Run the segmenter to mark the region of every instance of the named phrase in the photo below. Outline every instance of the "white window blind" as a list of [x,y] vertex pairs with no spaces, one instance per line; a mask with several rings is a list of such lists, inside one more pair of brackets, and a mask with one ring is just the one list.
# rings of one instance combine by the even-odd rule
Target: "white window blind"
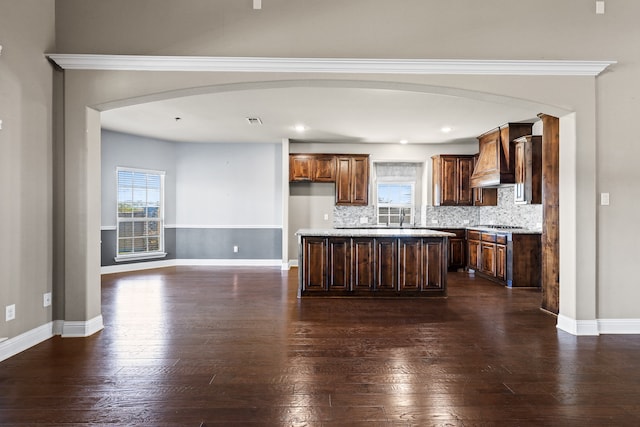
[[377,187],[378,224],[410,224],[414,222],[414,197],[415,187],[413,182],[378,182]]
[[116,261],[147,258],[152,258],[165,256],[164,247],[163,203],[164,199],[164,172],[133,169],[118,167],[117,172],[117,248]]

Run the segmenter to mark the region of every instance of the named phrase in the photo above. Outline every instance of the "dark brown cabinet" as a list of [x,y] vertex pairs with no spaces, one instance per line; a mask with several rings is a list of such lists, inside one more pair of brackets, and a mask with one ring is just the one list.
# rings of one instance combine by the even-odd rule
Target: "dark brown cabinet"
[[336,182],[336,205],[368,205],[369,179],[369,155],[332,154],[289,154],[289,182]]
[[478,137],[479,145],[479,154],[471,178],[471,187],[475,188],[480,187],[494,187],[503,184],[511,184],[515,183],[515,155],[513,147],[513,141],[522,136],[531,134],[532,127],[532,123],[510,123],[490,131]]
[[439,229],[441,231],[455,234],[455,237],[449,237],[448,250],[448,270],[457,270],[465,267],[467,263],[467,257],[466,255],[467,251],[466,234],[465,229]]
[[301,283],[300,296],[318,295],[337,296],[446,296],[446,286],[447,238],[437,237],[318,237],[313,236],[301,238],[300,279]]
[[328,274],[327,281],[328,290],[346,291],[350,290],[351,280],[351,239],[340,237],[332,237],[327,239],[327,270]]
[[335,182],[336,178],[336,159],[335,155],[316,154],[290,154],[289,159],[289,178],[290,182],[303,182],[307,181],[316,182]]
[[316,155],[314,158],[314,166],[313,181],[318,182],[336,182],[336,157],[332,155]]
[[468,234],[467,246],[468,248],[468,268],[478,271],[481,267],[480,263],[481,259],[480,250],[481,249],[480,234],[479,232],[471,232],[471,230]]
[[356,292],[361,291],[368,292],[373,290],[375,272],[374,257],[374,239],[370,238],[352,238],[352,264],[353,268],[352,281],[352,290]]
[[396,291],[398,282],[397,278],[398,272],[398,243],[396,238],[378,238],[374,240],[376,269],[375,282],[374,288],[378,291]]
[[467,267],[473,270],[478,274],[509,287],[540,287],[541,255],[541,240],[539,234],[528,234],[467,230],[467,248],[468,252]]
[[524,204],[542,204],[542,137],[528,135],[515,140],[514,144],[515,156],[515,174],[514,197],[515,203]]
[[464,205],[469,206],[473,205],[473,193],[470,184],[470,178],[473,171],[474,159],[474,155],[438,155],[432,157],[433,170],[432,181],[432,204],[435,206],[449,206]]
[[303,288],[305,292],[327,292],[326,272],[328,267],[327,256],[327,239],[320,237],[310,237],[303,240],[302,250],[304,253],[303,257],[308,261],[300,268],[304,268],[303,275],[305,279],[303,283]]
[[310,154],[293,154],[289,156],[289,180],[294,182],[305,181],[312,181],[314,174],[314,155]]
[[337,156],[336,187],[336,205],[368,205],[369,175],[369,157],[365,155],[350,155],[348,156]]

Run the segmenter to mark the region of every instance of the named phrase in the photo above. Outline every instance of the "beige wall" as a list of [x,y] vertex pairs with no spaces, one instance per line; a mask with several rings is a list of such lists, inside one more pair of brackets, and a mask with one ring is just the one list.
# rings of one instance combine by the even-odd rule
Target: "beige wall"
[[[52,321],[52,307],[43,308],[43,293],[52,291],[52,107],[53,76],[52,68],[42,53],[54,48],[54,0],[0,1],[0,44],[4,46],[0,58],[0,118],[2,122],[0,133],[0,200],[0,223],[2,239],[0,246],[0,337],[13,337]],[[11,303],[16,305],[16,319],[5,323],[5,307]]]
[[[261,11],[253,11],[249,1],[225,0],[110,0],[56,0],[55,5],[55,44],[53,34],[53,0],[25,0],[0,3],[0,42],[5,48],[0,59],[0,117],[3,121],[1,166],[3,198],[15,201],[17,208],[0,212],[6,243],[0,253],[0,307],[15,299],[19,319],[7,324],[0,319],[0,336],[11,337],[51,320],[51,313],[41,307],[41,293],[51,288],[52,264],[52,230],[60,230],[61,220],[52,225],[52,165],[63,153],[66,160],[64,217],[66,248],[62,265],[66,266],[63,289],[56,293],[65,297],[63,317],[69,320],[89,320],[100,313],[98,266],[99,218],[99,137],[95,115],[87,107],[104,108],[132,98],[181,89],[270,80],[316,79],[398,82],[474,91],[469,97],[489,93],[540,103],[544,112],[557,115],[575,112],[576,145],[563,148],[562,164],[576,164],[562,179],[561,212],[575,212],[562,224],[572,224],[570,233],[561,231],[561,244],[576,260],[561,259],[562,285],[571,280],[573,291],[561,297],[561,312],[572,319],[640,319],[640,288],[634,276],[637,184],[640,180],[640,169],[636,167],[635,115],[640,109],[640,52],[637,48],[640,30],[635,21],[640,14],[640,2],[608,1],[606,15],[594,14],[594,2],[581,0],[457,1],[415,0],[392,2],[385,0],[324,1],[300,0],[265,0]],[[340,75],[232,73],[115,72],[65,71],[64,148],[52,153],[52,72],[41,53],[55,51],[61,53],[315,57],[526,59],[574,59],[615,60],[619,62],[597,78],[575,77]],[[611,206],[598,207],[598,192],[611,193]],[[9,176],[19,176],[18,185],[7,186]]]

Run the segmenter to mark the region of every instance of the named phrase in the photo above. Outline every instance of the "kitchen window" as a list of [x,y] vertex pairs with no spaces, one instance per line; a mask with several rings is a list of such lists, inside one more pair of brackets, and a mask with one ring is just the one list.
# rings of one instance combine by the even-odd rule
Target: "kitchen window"
[[414,222],[415,200],[415,186],[414,182],[379,182],[377,185],[377,196],[378,224],[392,225],[411,224]]
[[164,257],[164,225],[163,221],[164,181],[165,172],[117,167],[117,248],[116,261]]

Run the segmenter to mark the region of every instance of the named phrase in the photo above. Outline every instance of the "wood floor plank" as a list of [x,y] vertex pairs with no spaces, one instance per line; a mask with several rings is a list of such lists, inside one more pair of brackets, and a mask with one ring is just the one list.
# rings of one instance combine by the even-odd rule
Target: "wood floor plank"
[[0,363],[0,426],[102,426],[127,425],[180,426],[432,426],[554,425],[565,426],[640,425],[640,339],[636,336],[574,337],[555,328],[556,318],[539,310],[541,293],[534,289],[508,289],[462,272],[448,275],[449,298],[428,300],[358,299],[297,299],[297,270],[288,272],[273,268],[175,267],[102,276],[104,330],[86,339],[53,338]]

